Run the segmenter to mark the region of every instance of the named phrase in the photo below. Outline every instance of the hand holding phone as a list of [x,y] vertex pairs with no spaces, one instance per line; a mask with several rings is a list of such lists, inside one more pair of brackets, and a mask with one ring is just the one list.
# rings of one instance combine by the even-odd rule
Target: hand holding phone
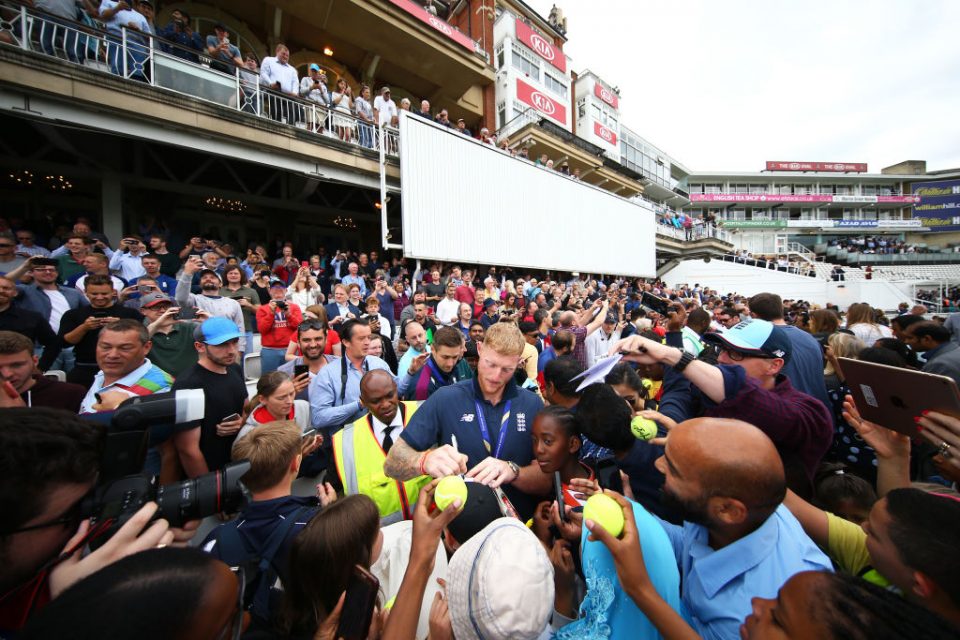
[[372,574],[361,566],[356,565],[347,588],[339,623],[335,637],[341,640],[363,640],[367,638],[370,626],[375,609],[377,596],[379,589],[379,580]]
[[554,484],[555,498],[557,505],[558,512],[560,516],[561,521],[568,522],[569,518],[566,512],[564,501],[564,497],[560,472],[556,471],[554,474]]

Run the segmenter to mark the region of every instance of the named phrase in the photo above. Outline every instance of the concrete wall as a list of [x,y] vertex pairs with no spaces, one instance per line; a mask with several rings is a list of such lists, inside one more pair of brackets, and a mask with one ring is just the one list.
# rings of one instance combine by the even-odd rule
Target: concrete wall
[[662,276],[663,280],[671,287],[686,283],[692,285],[696,283],[716,290],[723,294],[732,292],[748,296],[763,292],[774,292],[788,299],[802,299],[822,306],[829,302],[844,308],[855,302],[867,302],[875,307],[887,310],[895,310],[900,302],[911,302],[908,296],[893,283],[879,280],[838,283],[735,263],[716,260],[686,260]]

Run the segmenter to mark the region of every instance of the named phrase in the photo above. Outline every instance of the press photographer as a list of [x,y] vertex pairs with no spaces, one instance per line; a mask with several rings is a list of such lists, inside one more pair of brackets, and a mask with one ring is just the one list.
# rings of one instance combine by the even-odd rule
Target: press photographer
[[6,473],[0,492],[0,505],[5,517],[0,529],[0,560],[5,568],[0,577],[0,633],[20,629],[28,618],[72,584],[123,557],[153,547],[188,543],[202,517],[239,508],[245,496],[238,478],[250,467],[245,461],[228,466],[223,471],[173,485],[158,486],[156,479],[140,475],[150,426],[202,418],[202,396],[182,393],[130,398],[113,415],[111,426],[85,421],[68,412],[44,408],[11,408],[0,413],[0,464]]

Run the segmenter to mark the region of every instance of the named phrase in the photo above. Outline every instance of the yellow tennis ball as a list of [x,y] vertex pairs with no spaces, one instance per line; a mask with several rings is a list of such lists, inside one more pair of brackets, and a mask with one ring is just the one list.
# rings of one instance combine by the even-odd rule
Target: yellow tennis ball
[[598,524],[614,537],[618,537],[622,534],[625,522],[621,506],[610,496],[603,494],[595,494],[586,501],[583,511],[583,520],[591,520]]
[[436,487],[434,497],[435,503],[440,510],[444,510],[457,498],[461,500],[460,511],[464,508],[468,493],[466,484],[460,476],[448,476],[441,479]]
[[657,436],[658,430],[656,423],[652,420],[639,416],[634,416],[631,421],[630,430],[636,438],[642,440],[649,440]]

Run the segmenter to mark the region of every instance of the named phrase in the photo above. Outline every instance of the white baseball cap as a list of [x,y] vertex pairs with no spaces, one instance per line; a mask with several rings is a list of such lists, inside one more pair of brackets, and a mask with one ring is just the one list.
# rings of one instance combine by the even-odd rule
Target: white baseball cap
[[554,589],[553,568],[542,545],[533,533],[517,519],[504,517],[495,520],[467,541],[455,552],[448,565],[446,594],[454,636],[459,640],[522,640],[538,638],[547,627],[554,607]]

